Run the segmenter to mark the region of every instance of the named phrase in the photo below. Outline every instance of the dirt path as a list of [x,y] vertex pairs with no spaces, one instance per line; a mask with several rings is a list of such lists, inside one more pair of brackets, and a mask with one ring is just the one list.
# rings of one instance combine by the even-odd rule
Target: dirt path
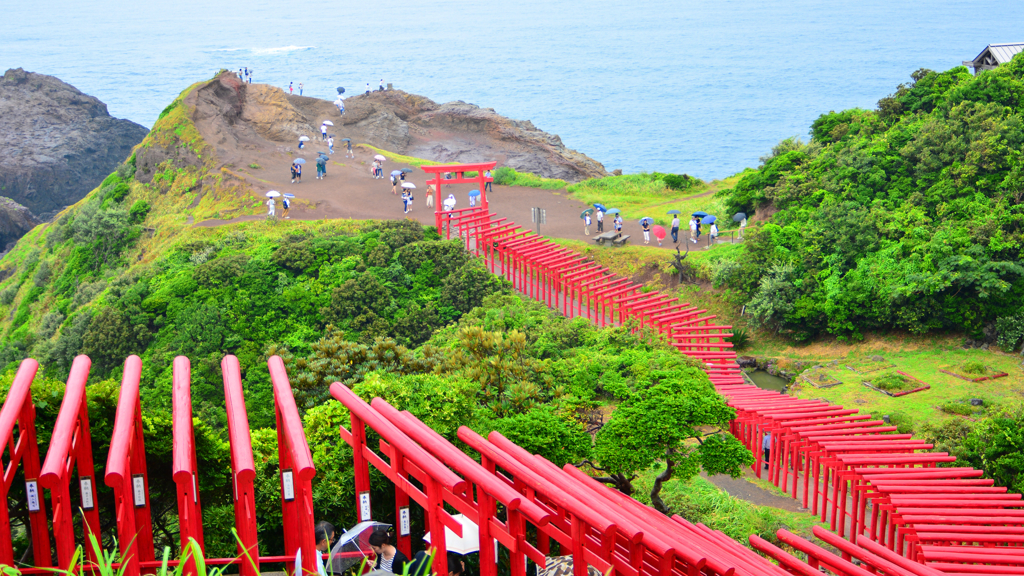
[[[315,160],[319,151],[328,152],[326,143],[311,141],[301,150],[294,146],[282,146],[256,137],[239,146],[224,147],[218,150],[220,158],[233,174],[243,179],[252,186],[254,194],[264,201],[266,192],[273,190],[296,195],[288,218],[298,220],[339,219],[413,219],[428,225],[434,224],[434,211],[426,206],[426,173],[415,168],[407,174],[406,181],[415,184],[413,210],[404,215],[400,194],[393,194],[389,178],[375,179],[369,174],[374,152],[354,147],[354,158],[347,157],[343,143],[338,143],[327,167],[327,177],[321,181],[316,179]],[[596,235],[596,222],[591,225],[591,236],[585,236],[580,213],[590,206],[568,196],[564,190],[553,191],[536,188],[495,186],[488,198],[492,213],[536,231],[536,225],[531,222],[531,207],[540,207],[546,211],[546,223],[540,226],[540,232],[549,237],[586,240]],[[470,184],[444,185],[440,198],[455,195],[458,208],[468,206],[468,192],[476,186]],[[623,233],[631,235],[630,244],[643,243],[642,229],[636,221],[625,221]],[[211,219],[194,224],[205,227],[265,218],[262,214],[223,220]],[[294,158],[305,158],[301,182],[291,183],[289,168]],[[388,161],[384,165],[385,176],[397,168],[413,168]],[[662,248],[670,250],[675,248],[670,236],[664,240]],[[612,229],[610,217],[605,223],[605,231]],[[282,207],[278,201],[277,216],[282,217]],[[657,241],[652,234],[650,246],[657,247]],[[690,249],[706,249],[703,245]],[[261,168],[250,168],[254,164]]]

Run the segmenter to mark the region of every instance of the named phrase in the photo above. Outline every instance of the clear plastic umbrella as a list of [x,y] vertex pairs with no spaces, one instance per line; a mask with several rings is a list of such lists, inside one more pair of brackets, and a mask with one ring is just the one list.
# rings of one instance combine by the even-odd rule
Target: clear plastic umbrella
[[409,189],[414,189],[416,188],[415,184],[414,184],[410,182],[406,182],[402,184],[402,188]]
[[349,568],[358,565],[372,553],[368,540],[370,535],[377,530],[388,528],[392,525],[373,521],[366,521],[358,524],[341,535],[332,548],[326,567],[334,574],[340,574]]
[[329,120],[325,120],[324,122],[323,120],[323,124],[329,126],[334,126],[333,122]]

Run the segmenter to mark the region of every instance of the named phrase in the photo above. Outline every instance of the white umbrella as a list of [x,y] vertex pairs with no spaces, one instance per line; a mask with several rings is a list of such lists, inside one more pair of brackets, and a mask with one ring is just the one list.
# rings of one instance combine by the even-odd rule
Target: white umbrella
[[301,136],[299,139],[299,141],[308,141],[311,139],[307,136]]
[[282,195],[278,191],[272,190],[266,193],[267,198],[268,197],[273,198],[281,196]]
[[[445,544],[448,552],[453,552],[464,555],[479,551],[479,534],[477,525],[460,513],[452,516],[452,518],[461,524],[463,534],[461,538],[457,536],[450,528],[445,527]],[[429,531],[423,538],[427,543],[431,542]]]
[[382,155],[379,154],[374,156],[374,159],[382,161],[386,161],[386,157]]
[[402,183],[402,187],[408,189],[415,189],[416,187],[414,183],[408,182]]
[[323,125],[334,126],[333,122],[328,120],[324,120],[326,121],[323,121]]

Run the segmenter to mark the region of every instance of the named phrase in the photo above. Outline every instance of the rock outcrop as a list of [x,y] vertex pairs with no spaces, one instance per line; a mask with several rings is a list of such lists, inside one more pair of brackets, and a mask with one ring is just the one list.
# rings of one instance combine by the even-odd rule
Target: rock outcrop
[[0,250],[6,252],[20,237],[40,223],[39,219],[26,207],[6,197],[0,197]]
[[[333,120],[338,135],[398,153],[443,162],[479,162],[493,160],[522,172],[530,172],[544,177],[565,179],[570,182],[609,175],[603,165],[590,157],[565,146],[560,137],[540,130],[529,121],[518,121],[501,116],[493,110],[460,101],[438,104],[427,98],[397,90],[378,92],[350,97],[345,100],[346,112],[342,117],[330,102],[313,98],[287,95],[275,88],[262,87],[281,94],[273,99],[276,106],[282,97],[303,116],[306,125],[317,126],[325,119]],[[299,129],[281,141],[297,137],[305,127],[292,119],[289,123]]]
[[132,122],[111,117],[105,104],[54,77],[28,72],[19,68],[7,70],[0,80],[0,193],[45,218],[82,198],[129,156],[133,147],[145,137],[149,130]]

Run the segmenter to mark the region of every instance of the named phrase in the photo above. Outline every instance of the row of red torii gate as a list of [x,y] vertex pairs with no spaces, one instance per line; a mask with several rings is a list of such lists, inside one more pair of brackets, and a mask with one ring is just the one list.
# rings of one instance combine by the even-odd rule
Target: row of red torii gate
[[[445,528],[461,536],[463,526],[451,517],[458,512],[479,526],[481,576],[495,576],[494,542],[508,550],[512,576],[524,576],[528,560],[543,568],[552,554],[572,556],[574,576],[584,576],[589,568],[622,576],[818,574],[916,576],[1024,573],[1024,525],[1013,501],[1021,498],[990,487],[969,469],[935,469],[952,457],[918,454],[924,447],[903,438],[880,438],[879,433],[892,432],[855,411],[762,391],[744,383],[728,341],[730,326],[717,325],[706,311],[622,278],[582,256],[488,212],[484,182],[480,180],[481,206],[436,215],[441,236],[459,239],[495,273],[505,276],[523,293],[571,316],[582,316],[601,326],[631,322],[658,332],[683,353],[701,360],[712,382],[740,412],[731,431],[759,454],[762,438],[770,431],[773,444],[769,478],[797,497],[799,486],[834,531],[814,528],[815,535],[840,551],[838,555],[781,529],[778,538],[807,559],[801,559],[754,535],[749,540],[756,552],[703,525],[663,515],[599,483],[570,465],[560,468],[492,432],[486,439],[463,427],[458,439],[477,454],[474,459],[411,416],[376,398],[368,403],[337,382],[330,394],[350,411],[350,426],[339,430],[340,437],[352,446],[356,503],[361,520],[371,519],[369,466],[379,469],[394,486],[399,549],[409,555],[413,538],[403,526],[411,502],[421,507],[437,553],[432,571],[446,575]],[[0,411],[0,439],[7,450],[0,501],[0,564],[15,564],[7,497],[16,478],[24,478],[35,567],[21,567],[26,574],[48,571],[54,551],[58,567],[66,568],[78,544],[74,522],[80,507],[83,533],[98,533],[103,505],[96,497],[86,395],[90,359],[81,355],[73,364],[45,458],[41,464],[30,387],[38,367],[34,360],[24,360]],[[264,557],[259,550],[253,490],[255,472],[238,360],[228,355],[222,362],[234,495],[235,525],[240,541],[237,557],[208,559],[210,564],[237,564],[240,575],[255,576],[261,564],[293,563],[300,554],[304,573],[316,571],[311,485],[316,473],[283,362],[276,356],[268,360],[277,420],[280,498],[284,522],[284,554]],[[139,396],[140,358],[127,358],[104,477],[116,497],[112,510],[126,576],[152,572],[158,564],[153,546]],[[179,356],[173,364],[173,468],[181,542],[203,542],[202,511],[193,435],[189,359]],[[442,183],[472,181],[465,173],[493,169],[495,163],[430,167],[440,192],[441,172],[457,176]],[[367,426],[381,438],[377,446],[367,444]],[[925,494],[938,508],[906,494]],[[951,504],[950,494],[960,494],[966,505]]]

